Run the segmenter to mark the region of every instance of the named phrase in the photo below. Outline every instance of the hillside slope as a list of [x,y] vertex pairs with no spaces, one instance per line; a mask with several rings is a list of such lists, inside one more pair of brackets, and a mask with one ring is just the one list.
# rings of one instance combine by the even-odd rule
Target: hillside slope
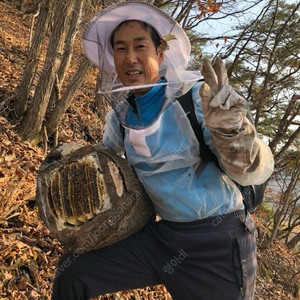
[[[1,76],[0,87],[0,299],[7,299],[11,300],[20,299],[49,299],[55,273],[55,267],[64,249],[57,240],[53,239],[44,224],[39,220],[35,203],[35,183],[36,173],[46,154],[39,147],[35,147],[29,143],[23,143],[16,132],[16,128],[5,118],[9,113],[7,103],[12,97],[20,81],[26,59],[26,54],[32,16],[21,12],[12,5],[0,1],[0,72]],[[300,293],[296,294],[297,284],[299,289],[300,278],[293,275],[299,270],[299,258],[291,251],[287,250],[282,243],[276,241],[270,249],[258,252],[259,266],[256,295],[255,300],[277,300],[300,299]],[[60,127],[59,142],[65,142],[74,141],[84,143],[99,141],[101,135],[102,123],[92,111],[94,88],[93,70],[78,92]],[[158,286],[134,291],[125,291],[112,295],[102,296],[98,299],[171,299],[163,286]],[[261,211],[254,216],[260,229],[259,245],[262,241],[266,233],[266,224],[260,220],[265,220],[265,214]]]

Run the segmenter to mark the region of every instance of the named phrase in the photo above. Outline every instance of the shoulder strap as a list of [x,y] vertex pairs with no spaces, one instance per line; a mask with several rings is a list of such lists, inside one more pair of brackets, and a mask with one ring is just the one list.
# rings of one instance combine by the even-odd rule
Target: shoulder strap
[[218,159],[210,149],[208,145],[205,143],[202,129],[198,121],[195,113],[195,109],[192,97],[192,92],[190,89],[187,93],[178,98],[178,102],[180,103],[186,114],[189,120],[193,130],[198,140],[200,147],[200,156],[204,161],[209,162],[207,161],[212,161],[219,167]]
[[119,123],[121,135],[124,142],[125,136],[125,129],[121,123],[122,122]]

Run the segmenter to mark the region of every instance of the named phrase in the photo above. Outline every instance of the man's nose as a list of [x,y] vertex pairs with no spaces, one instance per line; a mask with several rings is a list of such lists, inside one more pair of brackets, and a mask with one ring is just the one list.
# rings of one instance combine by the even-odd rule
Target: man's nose
[[131,64],[137,62],[137,56],[135,51],[133,50],[128,50],[126,58],[126,61]]

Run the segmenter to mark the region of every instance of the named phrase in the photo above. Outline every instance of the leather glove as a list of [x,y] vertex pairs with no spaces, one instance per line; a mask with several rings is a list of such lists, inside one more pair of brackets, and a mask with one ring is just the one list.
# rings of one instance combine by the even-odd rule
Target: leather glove
[[200,98],[201,96],[203,114],[205,119],[206,125],[210,130],[221,134],[230,135],[234,135],[240,132],[242,127],[243,119],[246,114],[246,100],[233,90],[232,86],[228,85],[228,78],[226,69],[221,59],[217,58],[212,68],[209,59],[204,59],[203,63],[202,74],[204,77],[205,83],[202,84],[200,91]]
[[272,154],[269,148],[263,141],[258,138],[254,127],[246,116],[246,101],[243,97],[236,93],[228,83],[228,78],[226,70],[221,59],[217,58],[213,66],[213,68],[208,60],[204,60],[202,72],[205,81],[202,85],[199,92],[202,103],[202,109],[206,125],[211,130],[212,142],[219,155],[219,161],[222,167],[229,177],[242,185],[259,184],[265,181],[270,176],[273,171],[274,162]]

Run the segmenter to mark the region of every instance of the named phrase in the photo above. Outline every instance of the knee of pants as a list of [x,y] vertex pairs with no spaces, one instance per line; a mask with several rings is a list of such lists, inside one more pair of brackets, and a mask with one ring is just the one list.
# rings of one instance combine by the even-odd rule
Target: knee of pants
[[78,272],[80,268],[79,254],[75,252],[71,251],[64,253],[61,257],[56,268],[55,280],[59,279],[65,281],[63,280],[67,280],[72,281]]
[[52,300],[81,299],[89,299],[91,298],[85,286],[84,280],[84,276],[82,276],[82,272],[85,272],[84,266],[85,262],[79,254],[75,252],[70,251],[62,255],[57,266],[56,271],[54,283],[52,293]]

